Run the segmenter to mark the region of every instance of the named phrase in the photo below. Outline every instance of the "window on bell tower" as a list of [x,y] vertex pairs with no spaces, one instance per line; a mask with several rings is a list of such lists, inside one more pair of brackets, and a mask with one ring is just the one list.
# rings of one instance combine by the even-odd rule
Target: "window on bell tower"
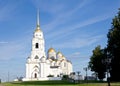
[[35,48],[39,48],[39,44],[37,42],[35,45]]

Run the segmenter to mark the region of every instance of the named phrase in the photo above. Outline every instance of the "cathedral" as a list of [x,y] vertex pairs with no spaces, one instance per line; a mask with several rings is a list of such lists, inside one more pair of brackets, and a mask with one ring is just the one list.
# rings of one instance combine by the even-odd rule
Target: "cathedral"
[[58,52],[53,48],[48,49],[47,54],[46,56],[45,49],[45,42],[43,33],[40,27],[39,20],[39,11],[37,14],[37,25],[33,35],[32,42],[32,46],[31,53],[27,59],[26,66],[26,77],[22,80],[26,81],[35,80],[50,80],[50,76],[51,78],[52,76],[53,80],[60,78],[63,75],[68,75],[73,71],[72,67],[72,63],[68,60],[65,57],[60,51]]

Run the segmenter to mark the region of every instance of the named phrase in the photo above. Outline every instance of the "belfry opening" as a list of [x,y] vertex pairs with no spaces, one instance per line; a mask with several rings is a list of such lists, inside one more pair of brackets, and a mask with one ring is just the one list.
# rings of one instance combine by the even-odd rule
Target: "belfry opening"
[[35,48],[39,48],[39,44],[37,43],[36,42]]

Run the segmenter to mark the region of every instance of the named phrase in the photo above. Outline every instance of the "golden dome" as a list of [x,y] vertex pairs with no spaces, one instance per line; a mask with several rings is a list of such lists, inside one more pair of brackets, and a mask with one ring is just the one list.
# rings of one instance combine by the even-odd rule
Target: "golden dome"
[[56,51],[52,48],[51,47],[48,51],[48,53],[50,52],[54,52]]

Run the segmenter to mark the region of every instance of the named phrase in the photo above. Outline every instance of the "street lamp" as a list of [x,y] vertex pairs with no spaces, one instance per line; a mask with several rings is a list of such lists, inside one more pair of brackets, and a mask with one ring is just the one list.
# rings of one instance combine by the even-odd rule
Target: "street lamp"
[[82,72],[78,71],[77,70],[77,75],[78,83],[80,80],[80,73]]
[[87,75],[88,68],[86,67],[84,68],[83,68],[86,72],[86,79],[85,77],[86,81],[87,82],[88,82]]
[[103,62],[106,66],[107,78],[107,80],[108,86],[110,86],[110,74],[111,66],[110,68],[111,59],[108,55],[108,51],[107,53],[107,57],[104,61],[103,59]]
[[110,75],[109,77],[110,71],[110,66],[111,60],[112,59],[108,58],[104,61],[106,61],[106,65],[107,73],[107,78],[108,86],[110,86]]

